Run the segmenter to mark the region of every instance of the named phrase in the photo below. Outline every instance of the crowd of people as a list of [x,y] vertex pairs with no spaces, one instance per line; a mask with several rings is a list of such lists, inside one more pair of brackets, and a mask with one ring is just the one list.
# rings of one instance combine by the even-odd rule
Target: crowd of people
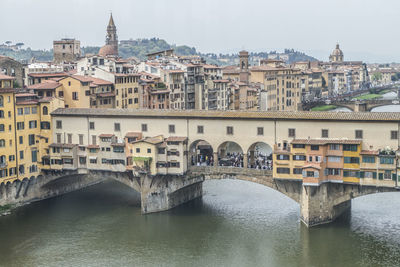
[[[268,170],[272,170],[273,165],[272,160],[272,155],[267,155],[260,152],[255,152],[253,161],[249,152],[247,156],[248,162],[248,168]],[[218,157],[218,166],[225,166],[243,168],[244,166],[244,157],[243,153],[233,152],[232,153],[228,152],[225,157]],[[212,155],[205,154],[198,154],[197,156],[193,155],[191,158],[191,166],[214,166],[214,159]]]

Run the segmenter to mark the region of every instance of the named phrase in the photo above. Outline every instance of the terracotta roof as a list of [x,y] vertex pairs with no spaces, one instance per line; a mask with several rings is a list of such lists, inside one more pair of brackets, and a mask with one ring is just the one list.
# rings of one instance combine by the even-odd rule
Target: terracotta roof
[[387,121],[396,122],[400,121],[400,112],[321,112],[299,111],[240,111],[194,110],[163,110],[162,115],[159,110],[137,109],[101,109],[79,108],[60,108],[51,113],[54,115],[63,116],[84,116],[117,117],[150,117],[181,118],[209,118],[222,119],[239,120],[248,119],[281,120],[294,120],[299,121],[304,120],[327,121],[374,121],[378,122]]
[[44,97],[38,100],[40,101],[38,102],[42,103],[46,103],[51,102],[52,99],[53,101],[54,97]]
[[183,142],[187,140],[187,137],[186,137],[171,136],[167,138],[166,141],[169,142]]
[[95,148],[99,148],[99,145],[88,145],[87,148],[91,149]]
[[29,73],[28,76],[37,78],[52,77],[62,77],[67,76],[67,73],[61,72],[63,73]]
[[312,164],[309,164],[305,165],[302,167],[303,169],[308,168],[312,168],[320,170],[322,168],[318,165]]
[[220,79],[218,80],[213,80],[214,83],[226,83],[231,82],[229,80],[225,79]]
[[17,101],[16,104],[19,105],[28,105],[37,104],[38,102],[38,100],[27,100],[23,101]]
[[114,146],[125,147],[125,143],[111,143],[111,146]]
[[339,139],[296,139],[291,142],[293,144],[305,144],[316,145],[335,144],[361,144],[361,140],[357,140]]
[[14,77],[2,74],[0,74],[0,80],[14,80],[15,78]]
[[114,136],[114,134],[100,134],[99,137],[102,138],[110,138]]
[[125,137],[135,137],[140,138],[142,137],[142,133],[140,132],[127,132],[125,135]]
[[139,77],[142,75],[138,73],[112,73],[117,77],[133,77],[131,76]]
[[13,88],[0,88],[0,94],[3,93],[14,93],[17,91]]
[[150,137],[143,139],[132,142],[132,144],[142,142],[144,142],[152,144],[158,144],[164,142],[164,140],[162,136],[157,136],[153,137]]
[[28,86],[28,89],[38,90],[50,90],[58,88],[61,84],[55,81],[51,80],[46,80],[41,83]]

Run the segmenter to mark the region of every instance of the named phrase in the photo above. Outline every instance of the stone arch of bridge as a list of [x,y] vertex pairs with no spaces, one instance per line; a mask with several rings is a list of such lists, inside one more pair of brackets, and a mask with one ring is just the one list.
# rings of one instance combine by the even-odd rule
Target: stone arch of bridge
[[267,143],[262,141],[257,141],[249,146],[247,150],[247,168],[266,169],[272,169],[272,157],[273,147]]
[[199,139],[192,142],[189,147],[189,160],[188,164],[191,166],[213,166],[214,164],[214,149],[212,145],[207,141],[203,139]]
[[243,168],[244,151],[242,148],[237,142],[233,141],[225,141],[219,145],[217,150],[218,162],[218,166],[227,166]]
[[390,103],[391,104],[385,103],[381,103],[383,104],[368,105],[367,110],[368,111],[370,112],[371,111],[375,108],[386,106],[398,105],[400,104],[396,104]]

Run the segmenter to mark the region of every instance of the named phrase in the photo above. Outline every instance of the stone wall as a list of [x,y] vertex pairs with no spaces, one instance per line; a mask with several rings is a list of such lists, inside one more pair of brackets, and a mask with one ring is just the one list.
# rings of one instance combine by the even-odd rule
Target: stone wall
[[[19,62],[9,57],[4,56],[0,56],[0,73],[6,74],[6,75],[15,77],[16,79],[17,84],[19,88],[22,88],[24,85],[23,81],[24,73],[23,65]],[[14,70],[14,75],[12,74],[12,70]],[[2,72],[5,70],[5,73]]]

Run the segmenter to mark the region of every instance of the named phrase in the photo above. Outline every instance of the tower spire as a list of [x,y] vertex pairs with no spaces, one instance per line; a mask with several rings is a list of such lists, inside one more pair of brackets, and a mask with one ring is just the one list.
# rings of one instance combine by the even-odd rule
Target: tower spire
[[110,12],[110,17],[108,26],[110,27],[111,25],[111,27],[115,27],[114,20],[113,19],[112,12]]

